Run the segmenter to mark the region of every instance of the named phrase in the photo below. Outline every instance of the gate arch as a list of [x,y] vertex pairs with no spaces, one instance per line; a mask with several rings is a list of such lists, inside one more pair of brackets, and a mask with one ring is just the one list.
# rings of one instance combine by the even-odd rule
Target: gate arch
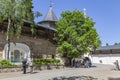
[[[21,62],[22,59],[25,58],[29,60],[30,58],[30,50],[29,46],[28,46],[25,44],[21,43],[17,43],[13,44],[15,43],[10,43],[10,49],[9,58],[11,61],[12,62]],[[3,59],[7,59],[7,52],[8,54],[7,49],[8,44],[7,43],[4,47],[3,52]]]

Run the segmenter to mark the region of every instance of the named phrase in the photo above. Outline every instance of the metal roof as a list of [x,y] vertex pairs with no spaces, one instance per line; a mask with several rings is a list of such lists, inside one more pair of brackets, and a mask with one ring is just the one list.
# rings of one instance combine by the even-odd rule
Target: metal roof
[[40,27],[46,28],[47,29],[54,30],[55,31],[57,29],[53,28],[56,26],[51,26],[50,23],[54,23],[53,24],[57,21],[58,21],[58,20],[54,12],[53,11],[52,7],[50,7],[43,21],[38,22],[37,26],[38,25]]
[[97,48],[96,50],[105,50],[116,49],[120,49],[120,45],[111,45],[107,46],[102,46]]
[[25,22],[30,24],[34,24],[32,22],[25,19],[22,20]]
[[55,31],[56,29],[51,27],[47,27],[47,26],[40,24],[36,24],[40,27],[42,27],[48,29]]
[[[39,27],[40,27],[51,30],[55,31],[56,29],[52,27],[44,25],[45,24],[34,24],[37,25]],[[22,20],[27,23],[32,24],[32,22],[24,19]]]
[[50,7],[43,21],[58,21],[58,20],[54,12],[53,11],[52,7]]

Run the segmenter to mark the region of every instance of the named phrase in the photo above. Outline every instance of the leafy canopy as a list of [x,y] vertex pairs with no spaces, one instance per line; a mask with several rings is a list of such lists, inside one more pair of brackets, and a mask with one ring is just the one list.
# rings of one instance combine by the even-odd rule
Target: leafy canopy
[[85,17],[83,13],[78,10],[73,10],[75,11],[66,11],[62,12],[60,20],[56,23],[57,28],[56,33],[57,31],[57,36],[55,37],[55,41],[56,40],[58,44],[57,51],[63,54],[63,56],[70,58],[74,58],[78,57],[84,53],[88,52],[92,49],[96,49],[99,45],[100,41],[98,37],[98,35],[95,28],[93,27],[95,23],[95,22],[91,21],[93,20],[87,16]]
[[0,0],[0,23],[2,23],[6,21],[9,21],[10,19],[10,29],[6,32],[10,35],[16,34],[14,35],[19,36],[21,32],[24,21],[23,23],[23,19],[27,20],[31,22],[33,22],[34,18],[34,16],[32,10],[32,0]]

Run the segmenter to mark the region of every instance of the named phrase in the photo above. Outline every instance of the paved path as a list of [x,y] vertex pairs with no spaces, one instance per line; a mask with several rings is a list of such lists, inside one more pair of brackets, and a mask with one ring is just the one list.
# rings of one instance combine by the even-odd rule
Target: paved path
[[71,68],[57,69],[49,70],[37,71],[36,73],[32,74],[28,73],[26,74],[22,74],[22,72],[18,72],[4,73],[0,73],[0,80],[117,80],[115,79],[120,80],[120,71],[116,71],[112,70],[113,68],[113,66],[107,65],[100,65],[96,64],[96,67],[86,68]]

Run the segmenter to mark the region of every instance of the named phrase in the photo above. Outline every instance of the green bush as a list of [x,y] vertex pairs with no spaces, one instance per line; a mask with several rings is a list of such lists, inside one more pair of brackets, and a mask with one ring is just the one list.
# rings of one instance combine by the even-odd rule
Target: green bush
[[46,64],[44,65],[52,64],[56,64],[60,63],[60,60],[56,59],[44,59],[36,58],[33,60],[35,65],[43,65]]
[[40,59],[35,58],[33,61],[34,61],[34,65],[40,66],[42,64],[42,60]]
[[55,62],[57,64],[61,63],[60,62],[60,60],[56,59]]
[[4,67],[6,67],[11,66],[10,62],[8,61],[10,60],[8,60],[2,59],[4,60],[0,60],[0,65]]

